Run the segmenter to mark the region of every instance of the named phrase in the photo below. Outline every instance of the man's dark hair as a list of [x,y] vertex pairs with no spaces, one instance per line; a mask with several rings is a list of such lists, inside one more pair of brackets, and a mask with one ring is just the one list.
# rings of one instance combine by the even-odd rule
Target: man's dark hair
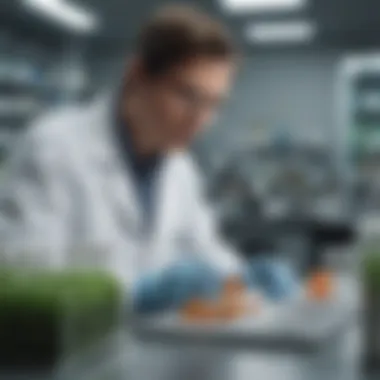
[[234,44],[230,35],[223,25],[202,12],[190,7],[182,5],[183,6],[169,6],[162,9],[154,14],[142,30],[139,36],[138,43],[138,54],[148,75],[157,76],[163,74],[171,68],[179,64],[184,63],[196,57],[201,57],[219,59],[233,60],[237,55]]

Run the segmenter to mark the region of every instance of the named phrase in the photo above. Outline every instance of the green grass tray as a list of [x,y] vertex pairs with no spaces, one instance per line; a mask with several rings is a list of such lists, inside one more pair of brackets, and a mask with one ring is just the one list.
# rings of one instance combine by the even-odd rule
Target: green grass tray
[[32,272],[17,270],[0,270],[0,371],[52,371],[64,358],[77,353],[105,338],[120,323],[122,294],[121,288],[116,279],[105,273],[89,271],[65,272]]

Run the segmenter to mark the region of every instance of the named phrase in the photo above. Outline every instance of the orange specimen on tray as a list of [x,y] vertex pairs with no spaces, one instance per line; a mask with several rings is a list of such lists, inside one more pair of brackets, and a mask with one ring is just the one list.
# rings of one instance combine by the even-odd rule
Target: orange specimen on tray
[[307,283],[307,293],[309,298],[317,300],[324,300],[328,298],[332,295],[334,285],[333,282],[333,273],[327,270],[318,270],[311,275]]
[[223,292],[223,296],[224,298],[228,298],[234,296],[241,296],[245,291],[246,293],[246,288],[245,286],[239,277],[231,277],[226,280],[226,281],[224,285]]
[[194,299],[187,303],[183,309],[181,310],[181,314],[185,319],[194,321],[198,320],[202,320],[204,321],[209,320],[213,320],[218,318],[218,309],[216,303],[210,301],[199,299]]
[[225,281],[222,293],[220,298],[215,300],[192,300],[182,309],[181,314],[186,320],[195,322],[214,321],[230,321],[242,317],[252,311],[256,311],[258,305],[251,299],[250,301],[249,293],[240,279],[235,277],[231,277]]

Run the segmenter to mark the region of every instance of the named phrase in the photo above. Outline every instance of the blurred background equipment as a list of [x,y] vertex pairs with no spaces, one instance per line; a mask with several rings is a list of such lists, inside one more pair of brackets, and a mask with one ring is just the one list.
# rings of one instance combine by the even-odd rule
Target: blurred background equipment
[[75,101],[81,101],[89,92],[88,72],[83,59],[86,45],[82,45],[83,27],[89,32],[90,21],[74,6],[62,1],[27,0],[14,2],[3,2],[0,6],[0,17],[1,21],[0,38],[0,144],[1,157],[4,157],[12,146],[17,136],[41,111],[46,112],[49,108]]
[[339,126],[341,135],[342,167],[345,168],[355,183],[354,202],[359,213],[376,212],[379,206],[378,196],[379,192],[378,170],[379,162],[379,129],[378,129],[380,114],[379,92],[380,88],[380,56],[374,53],[348,58],[342,62],[338,85],[342,97],[339,110],[341,121]]

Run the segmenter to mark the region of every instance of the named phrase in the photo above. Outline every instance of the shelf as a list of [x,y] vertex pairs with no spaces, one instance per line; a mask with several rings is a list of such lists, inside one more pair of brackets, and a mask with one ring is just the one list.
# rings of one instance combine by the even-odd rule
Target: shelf
[[4,78],[0,77],[0,93],[14,94],[23,93],[28,93],[39,94],[43,95],[47,93],[54,92],[60,92],[60,88],[59,88],[58,84],[52,84],[41,82],[33,81],[17,80],[9,78]]
[[360,109],[355,111],[354,117],[356,124],[361,124],[365,127],[368,127],[373,128],[373,126],[377,124],[379,127],[380,125],[380,109],[375,111],[371,111]]
[[380,73],[375,73],[371,74],[362,74],[356,81],[354,85],[358,92],[359,91],[366,91],[371,90],[371,91],[375,90],[380,91]]
[[15,130],[17,131],[25,126],[30,124],[30,122],[38,115],[38,111],[34,114],[26,115],[10,115],[6,118],[4,114],[2,118],[0,115],[0,130]]
[[19,113],[26,113],[34,111],[40,107],[41,102],[37,97],[28,95],[20,96],[8,96],[0,95],[0,114]]
[[0,88],[19,88],[23,89],[28,88],[26,89],[40,88],[41,84],[36,81],[32,81],[32,80],[28,81],[24,79],[5,77],[0,76]]

